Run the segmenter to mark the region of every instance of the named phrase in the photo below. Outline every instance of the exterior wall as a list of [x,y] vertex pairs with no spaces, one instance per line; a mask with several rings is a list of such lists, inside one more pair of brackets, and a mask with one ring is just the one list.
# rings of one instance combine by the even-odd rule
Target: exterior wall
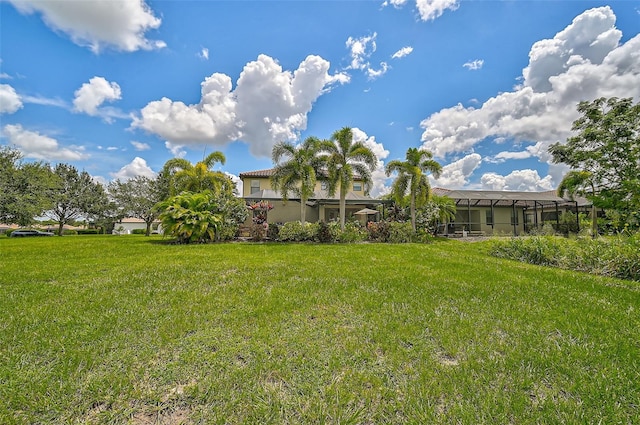
[[[300,221],[300,203],[289,199],[286,204],[281,201],[270,201],[273,206],[273,209],[267,212],[267,223],[285,223],[291,221]],[[319,216],[318,207],[306,206],[306,222],[317,222]],[[247,226],[252,224],[253,214],[250,212],[249,216],[243,225]]]
[[[252,188],[251,185],[252,181],[259,183],[259,189],[256,185],[256,191],[263,190],[272,189],[270,179],[263,177],[245,177],[242,179],[243,185],[243,190],[242,197],[250,197]],[[353,190],[353,186],[348,190],[360,195],[365,195],[364,189],[364,185],[360,184],[362,190]],[[315,189],[316,191],[321,190],[326,186],[321,182],[317,182]],[[355,182],[356,185],[361,182]]]

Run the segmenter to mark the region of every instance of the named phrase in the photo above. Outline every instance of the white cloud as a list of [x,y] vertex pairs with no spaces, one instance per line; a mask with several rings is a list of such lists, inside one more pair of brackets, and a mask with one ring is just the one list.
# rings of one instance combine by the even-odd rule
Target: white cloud
[[136,151],[143,151],[151,149],[150,145],[146,143],[135,141],[131,141],[131,143]]
[[522,170],[515,170],[505,177],[496,173],[486,173],[481,178],[482,189],[502,191],[504,190],[513,191],[544,191],[553,190],[555,186],[553,182],[553,178],[549,175],[543,178],[541,178],[536,170],[526,169]]
[[231,173],[224,171],[222,172],[231,179],[235,185],[238,194],[242,194],[243,192],[243,183],[241,179],[237,176]]
[[232,141],[240,140],[249,144],[250,152],[257,156],[270,156],[272,147],[276,142],[296,140],[307,125],[307,116],[317,98],[336,83],[346,81],[343,75],[328,75],[330,63],[319,56],[309,55],[294,72],[284,70],[273,58],[261,54],[257,60],[246,64],[233,91],[231,77],[217,72],[201,82],[201,103],[191,105],[165,98],[151,102],[142,109],[140,116],[134,118],[132,126],[155,134],[169,142],[168,149],[207,144],[222,146]]
[[204,48],[204,46],[198,54],[198,58],[199,57],[204,60],[208,60],[209,58],[209,52],[208,48]]
[[410,46],[406,46],[395,52],[391,57],[394,59],[402,58],[412,53],[414,48]]
[[368,66],[368,58],[375,52],[377,47],[376,42],[377,33],[374,32],[372,35],[358,38],[349,37],[345,43],[350,52],[351,62],[348,68],[349,69],[365,70]]
[[442,170],[439,178],[429,177],[432,186],[445,188],[458,189],[464,186],[469,182],[469,178],[481,163],[482,159],[480,155],[476,153],[472,153],[456,161],[442,167]]
[[370,191],[371,196],[376,197],[387,193],[390,191],[390,187],[386,186],[388,178],[385,173],[384,164],[383,160],[387,158],[390,152],[384,148],[383,144],[375,141],[375,136],[369,136],[363,131],[358,128],[352,128],[353,138],[353,142],[361,142],[371,149],[376,157],[376,167],[372,174],[373,185]]
[[13,77],[6,73],[2,72],[1,74],[0,72],[0,79],[13,79]]
[[184,146],[176,144],[172,144],[171,142],[165,141],[165,146],[171,153],[175,158],[183,158],[186,154],[187,153],[184,149],[183,150]]
[[477,70],[481,69],[484,63],[484,59],[475,59],[477,60],[470,61],[462,65],[464,67],[470,70]]
[[155,178],[156,174],[147,164],[146,160],[139,157],[135,157],[130,163],[124,166],[118,171],[114,173],[110,173],[113,178],[123,181],[140,176],[151,178]]
[[106,101],[110,102],[121,99],[121,90],[118,84],[114,82],[108,82],[104,77],[94,77],[89,80],[89,83],[84,83],[79,89],[75,91],[75,97],[73,102],[74,106],[74,111],[79,112],[83,112],[94,117],[99,114],[98,108]]
[[10,114],[15,112],[19,109],[23,107],[23,104],[20,97],[12,86],[5,84],[0,84],[0,114],[6,113]]
[[571,24],[552,39],[539,41],[533,45],[530,54],[530,63],[523,71],[523,83],[512,91],[496,95],[477,108],[466,108],[460,105],[438,111],[421,122],[423,147],[440,157],[453,153],[468,151],[485,139],[506,140],[535,143],[526,150],[543,162],[551,162],[547,149],[550,144],[565,141],[571,134],[572,123],[579,115],[575,108],[580,100],[592,100],[601,96],[640,97],[640,35],[635,36],[622,45],[618,45],[621,34],[615,27],[615,17],[609,6],[594,9],[588,10],[576,18]]
[[25,157],[39,160],[52,161],[58,160],[67,161],[72,161],[86,159],[90,156],[82,152],[82,148],[74,147],[72,149],[64,148],[59,145],[58,141],[50,137],[32,131],[26,130],[19,124],[15,125],[6,125],[3,129],[3,135],[8,138],[9,143],[18,147]]
[[23,95],[21,100],[25,103],[35,104],[39,105],[48,106],[53,106],[66,109],[69,108],[68,104],[64,100],[57,98],[49,98],[41,96],[35,95],[37,96]]
[[368,68],[366,71],[369,79],[372,80],[380,77],[386,73],[388,71],[389,67],[387,63],[385,62],[381,62],[380,67],[379,69]]
[[[415,0],[416,7],[422,21],[434,20],[442,15],[447,10],[456,10],[459,5],[459,0]],[[394,6],[396,8],[400,8],[407,4],[409,0],[385,0],[382,5],[384,7],[390,5]]]
[[37,12],[41,14],[44,22],[54,30],[63,32],[69,35],[74,43],[89,47],[93,52],[97,53],[107,47],[129,52],[141,49],[147,50],[165,47],[165,43],[161,41],[148,40],[145,36],[146,31],[159,28],[162,19],[157,18],[144,0],[103,0],[81,1],[19,0],[9,0],[21,13],[26,14]]

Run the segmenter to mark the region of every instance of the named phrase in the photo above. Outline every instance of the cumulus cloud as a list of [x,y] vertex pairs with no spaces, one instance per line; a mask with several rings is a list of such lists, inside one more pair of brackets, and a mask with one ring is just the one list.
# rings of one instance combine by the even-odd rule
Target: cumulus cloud
[[402,58],[412,53],[413,51],[413,47],[409,46],[407,46],[400,49],[394,53],[391,57],[394,59]]
[[[523,70],[522,83],[511,91],[496,95],[477,108],[458,105],[438,111],[421,122],[423,147],[431,151],[438,157],[471,150],[475,145],[486,140],[510,140],[525,144],[532,143],[525,151],[543,162],[551,162],[547,149],[550,144],[565,141],[571,134],[572,123],[579,115],[576,109],[578,102],[602,97],[640,97],[640,34],[619,45],[622,34],[615,27],[615,15],[609,6],[586,10],[563,30],[557,33],[554,38],[535,42],[529,54],[529,65]],[[542,184],[536,183],[537,187],[547,187],[545,177]],[[509,154],[503,153],[500,159],[508,159]],[[489,175],[491,179],[495,180],[495,175]]]
[[439,178],[429,177],[431,185],[435,187],[449,188],[456,189],[464,186],[469,182],[469,178],[482,162],[482,158],[478,153],[473,153],[442,167],[442,170]]
[[10,114],[15,112],[24,106],[20,97],[12,86],[5,84],[0,84],[0,115],[5,113]]
[[[424,21],[434,20],[442,15],[447,10],[456,10],[459,5],[459,0],[416,0],[415,3],[421,20]],[[393,5],[396,8],[400,8],[406,4],[409,0],[385,0],[383,6]]]
[[165,42],[146,39],[145,32],[159,28],[162,20],[154,16],[153,12],[144,0],[102,0],[80,1],[20,0],[9,0],[17,10],[24,14],[40,13],[44,22],[54,30],[68,34],[73,42],[79,45],[89,47],[93,52],[97,53],[107,47],[122,51],[131,52],[141,49],[147,50],[165,47]]
[[30,158],[49,161],[54,160],[71,161],[87,159],[88,155],[84,153],[82,148],[77,147],[67,148],[61,147],[57,140],[33,131],[26,130],[19,124],[14,125],[6,125],[3,129],[3,134],[8,140],[10,144],[14,145],[23,153],[25,157]]
[[151,147],[149,144],[141,142],[135,141],[131,141],[131,143],[136,151],[143,151],[151,149]]
[[368,58],[376,51],[377,47],[376,41],[377,33],[374,32],[371,36],[364,36],[359,38],[349,37],[345,43],[350,52],[351,61],[348,69],[365,70],[368,66]]
[[481,69],[484,63],[484,59],[478,59],[471,61],[467,62],[462,66],[470,70],[477,70]]
[[127,164],[114,173],[110,173],[113,178],[125,181],[138,176],[142,176],[150,178],[155,178],[156,174],[147,164],[146,160],[140,157],[136,157],[128,164]]
[[352,128],[353,140],[355,142],[361,142],[372,150],[377,159],[375,169],[372,173],[373,184],[370,191],[371,196],[376,197],[387,193],[391,190],[386,184],[388,178],[385,173],[384,165],[384,161],[388,156],[390,152],[384,148],[383,144],[375,141],[375,136],[369,136],[362,130],[356,127],[357,128]]
[[294,72],[284,70],[273,58],[261,54],[257,60],[246,64],[233,91],[231,77],[217,72],[201,82],[201,101],[193,106],[166,98],[148,103],[133,120],[132,127],[142,129],[165,139],[170,149],[206,144],[222,146],[232,141],[240,140],[249,144],[250,152],[256,156],[270,156],[273,145],[278,142],[296,140],[307,125],[307,115],[318,97],[329,90],[334,84],[345,82],[343,74],[329,75],[330,63],[319,56],[309,55]]
[[100,111],[97,109],[106,101],[110,102],[121,99],[121,89],[117,83],[108,81],[102,77],[94,77],[89,80],[89,83],[85,83],[74,93],[75,97],[73,103],[75,112],[82,112],[92,116],[98,115]]
[[224,171],[223,172],[224,174],[232,180],[235,185],[237,193],[240,194],[244,193],[243,192],[243,183],[241,179],[237,176],[231,173]]
[[523,170],[515,170],[505,177],[496,173],[487,173],[482,176],[481,180],[482,188],[487,190],[508,191],[546,191],[553,190],[555,186],[551,175],[541,178],[536,170],[525,169]]

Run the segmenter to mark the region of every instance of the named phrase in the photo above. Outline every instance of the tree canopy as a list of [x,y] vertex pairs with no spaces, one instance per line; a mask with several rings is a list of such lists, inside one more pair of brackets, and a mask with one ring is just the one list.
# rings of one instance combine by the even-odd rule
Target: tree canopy
[[210,154],[205,158],[194,165],[184,158],[174,158],[167,161],[164,166],[162,174],[165,174],[168,178],[170,195],[175,195],[183,191],[192,192],[200,192],[206,190],[210,190],[214,193],[220,193],[224,191],[233,193],[235,186],[229,177],[222,172],[218,171],[213,171],[212,168],[216,163],[224,164],[226,159],[223,153],[216,151]]
[[564,143],[553,144],[549,149],[554,162],[567,164],[573,171],[588,172],[591,188],[583,194],[597,207],[619,211],[627,217],[627,223],[638,226],[640,206],[640,104],[634,104],[632,98],[600,98],[590,102],[580,102],[578,107],[581,117],[574,122],[572,129],[577,133]]

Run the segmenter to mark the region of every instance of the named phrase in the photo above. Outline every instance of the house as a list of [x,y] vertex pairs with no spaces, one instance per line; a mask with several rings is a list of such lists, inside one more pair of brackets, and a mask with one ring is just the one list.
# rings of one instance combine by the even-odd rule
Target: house
[[[146,224],[144,220],[138,218],[130,217],[126,217],[128,218],[123,218],[119,221],[115,223],[113,233],[116,234],[132,234],[134,230],[146,230]],[[152,232],[155,233],[161,232],[160,221],[157,220],[152,223]]]
[[[488,235],[510,233],[515,235],[527,233],[548,223],[556,226],[560,224],[561,214],[568,211],[590,213],[590,204],[585,198],[578,198],[571,200],[557,196],[555,191],[534,192],[468,190],[454,190],[435,188],[431,191],[436,195],[449,197],[455,201],[457,211],[455,220],[446,227],[438,230],[442,233],[451,234],[460,234],[464,233]],[[579,229],[579,220],[575,224]]]
[[[282,195],[272,189],[270,178],[274,171],[274,168],[240,173],[239,177],[243,183],[243,189],[242,198],[250,205],[254,203],[263,201],[274,207],[267,212],[267,223],[282,223],[300,220],[300,200],[290,196],[286,203],[282,201]],[[322,221],[327,222],[339,219],[339,195],[338,191],[333,197],[328,195],[326,182],[317,181],[314,196],[309,198],[306,204],[306,222],[317,222]],[[358,176],[354,176],[354,181],[346,197],[346,219],[353,217],[355,213],[365,208],[374,209],[383,202],[365,195],[364,181]],[[254,215],[262,213],[254,209]],[[251,222],[251,216],[247,222]]]

